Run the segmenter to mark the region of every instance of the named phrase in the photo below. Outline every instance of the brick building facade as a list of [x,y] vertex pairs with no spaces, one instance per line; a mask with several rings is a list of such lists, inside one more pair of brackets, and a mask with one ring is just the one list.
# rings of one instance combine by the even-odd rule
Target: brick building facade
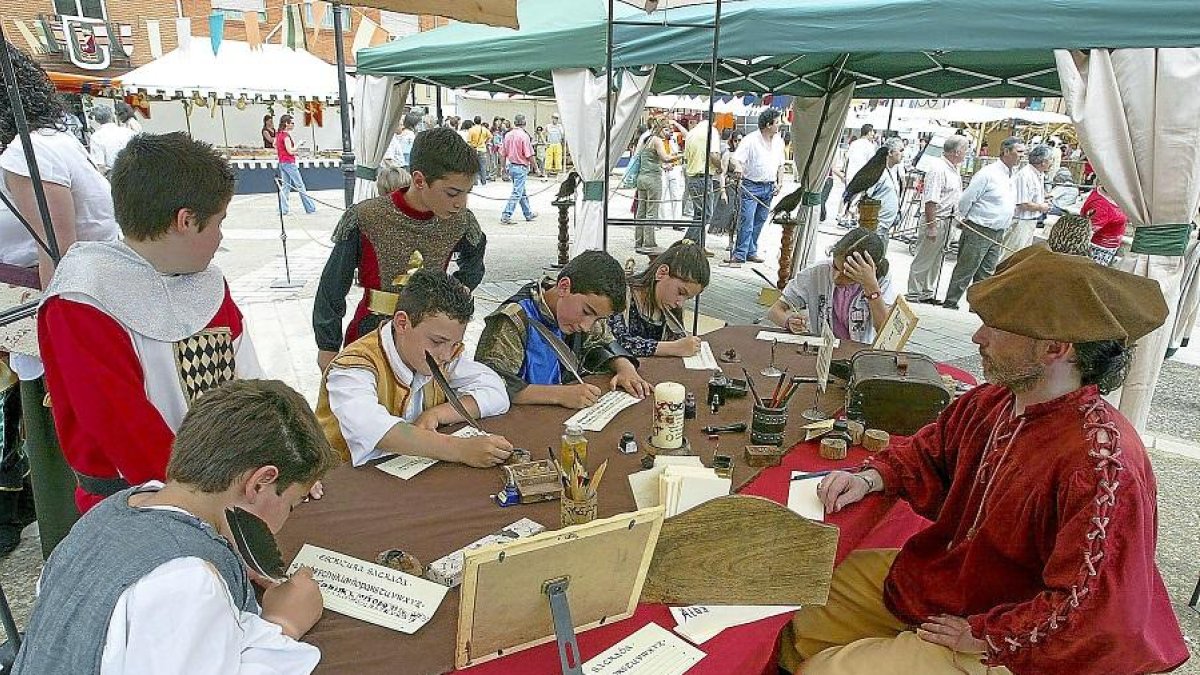
[[[151,37],[156,24],[163,54],[178,46],[176,17],[191,17],[191,35],[201,38],[209,36],[209,16],[218,9],[225,13],[225,39],[246,40],[243,10],[232,8],[252,8],[258,12],[260,37],[278,44],[281,31],[274,31],[283,18],[285,0],[0,0],[0,14],[6,38],[19,48],[34,53],[41,64],[51,72],[107,78],[116,77],[152,60]],[[344,46],[348,64],[355,63],[351,49],[355,35],[366,18],[391,37],[399,37],[445,24],[446,20],[434,17],[414,17],[375,9],[345,6],[343,14]],[[323,3],[325,11],[321,27],[314,36],[312,25],[321,12],[312,2],[305,2],[304,11],[309,51],[332,64],[335,58],[331,4]]]

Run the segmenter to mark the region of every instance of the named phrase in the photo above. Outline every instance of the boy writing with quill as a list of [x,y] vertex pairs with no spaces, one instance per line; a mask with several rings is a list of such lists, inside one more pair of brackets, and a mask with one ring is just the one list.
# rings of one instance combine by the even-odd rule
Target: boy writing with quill
[[421,269],[414,271],[399,292],[394,317],[341,351],[324,374],[316,413],[332,446],[356,466],[391,453],[419,456],[484,468],[501,464],[511,454],[512,446],[503,436],[483,435],[465,438],[438,433],[438,427],[466,421],[477,427],[476,418],[504,414],[510,406],[503,382],[497,374],[462,353],[465,330],[475,309],[471,293],[463,284],[439,270]]
[[[39,583],[40,593],[12,673],[27,675],[125,674],[186,675],[248,672],[308,674],[320,660],[318,648],[297,641],[318,621],[323,607],[319,588],[306,568],[266,590],[259,606],[244,561],[274,559],[259,573],[281,578],[283,566],[270,534],[279,530],[318,479],[338,462],[305,399],[280,381],[238,380],[209,391],[193,405],[177,432],[164,484],[154,481],[117,492],[86,513],[49,557]],[[254,524],[275,555],[264,557],[235,552],[233,527]]]
[[581,381],[583,372],[612,371],[611,389],[620,388],[635,396],[644,397],[650,393],[652,386],[637,373],[637,360],[614,339],[605,319],[615,313],[624,311],[627,301],[626,275],[619,263],[604,251],[585,251],[568,262],[554,279],[547,277],[526,285],[488,317],[476,351],[476,358],[500,374],[514,403],[556,405],[571,408],[585,408],[595,403],[602,393],[599,387]]

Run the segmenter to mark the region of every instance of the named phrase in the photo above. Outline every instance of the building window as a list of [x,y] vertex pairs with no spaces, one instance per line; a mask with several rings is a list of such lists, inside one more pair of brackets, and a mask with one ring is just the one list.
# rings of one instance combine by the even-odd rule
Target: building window
[[54,0],[54,8],[56,13],[60,15],[78,16],[83,17],[103,20],[107,18],[104,0]]
[[257,11],[258,23],[262,24],[267,22],[267,12],[265,0],[212,0],[213,11],[221,11],[225,16],[226,20],[244,21],[244,11]]
[[[312,2],[306,2],[304,5],[304,19],[306,23],[306,27],[311,28],[315,22],[315,16]],[[326,10],[321,23],[321,28],[332,30],[334,26],[333,21],[333,9],[330,5]],[[351,30],[351,12],[349,7],[343,5],[341,14],[342,18],[342,27],[345,32]]]

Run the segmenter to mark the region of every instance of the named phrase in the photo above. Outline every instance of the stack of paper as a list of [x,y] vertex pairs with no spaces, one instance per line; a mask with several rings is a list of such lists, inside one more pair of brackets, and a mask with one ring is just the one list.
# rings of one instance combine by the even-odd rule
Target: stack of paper
[[806,518],[817,521],[823,521],[824,513],[824,507],[820,499],[817,495],[817,487],[826,474],[822,473],[815,475],[799,471],[792,471],[788,499],[788,508]]
[[[375,468],[405,480],[411,479],[422,471],[436,464],[438,460],[430,458],[405,455],[397,455],[390,460],[377,464]],[[464,438],[489,435],[487,433],[470,426],[466,426],[450,435],[457,437]]]
[[564,425],[579,424],[585,431],[600,432],[621,411],[643,400],[620,390],[614,390],[603,394],[596,403],[579,411],[565,421]]
[[658,624],[650,623],[582,665],[582,670],[587,675],[681,675],[705,657],[705,653],[680,640]]
[[774,615],[793,612],[800,608],[796,606],[717,606],[696,605],[684,607],[671,607],[670,610],[678,625],[673,630],[694,644],[702,644],[728,628],[760,620]]
[[[801,345],[802,344],[813,345],[818,347],[824,345],[824,339],[820,336],[814,336],[794,334],[785,332],[769,331],[763,331],[757,332],[756,339],[769,342],[776,341],[780,343]],[[833,341],[833,347],[840,347],[840,340],[835,338]]]
[[718,497],[728,495],[732,485],[731,479],[718,477],[714,470],[703,466],[699,458],[694,456],[657,456],[654,468],[632,474],[628,478],[638,509],[661,505],[665,507],[665,516],[670,517]]
[[720,370],[720,367],[716,360],[709,342],[701,342],[701,350],[695,355],[683,358],[685,368],[695,370]]

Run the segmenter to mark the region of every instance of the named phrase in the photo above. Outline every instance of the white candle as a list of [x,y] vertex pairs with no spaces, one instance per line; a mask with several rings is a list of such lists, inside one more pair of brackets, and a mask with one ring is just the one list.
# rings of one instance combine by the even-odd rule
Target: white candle
[[651,443],[658,448],[671,449],[676,449],[682,446],[683,438],[685,387],[681,384],[673,382],[663,382],[656,385],[654,391],[655,403]]

